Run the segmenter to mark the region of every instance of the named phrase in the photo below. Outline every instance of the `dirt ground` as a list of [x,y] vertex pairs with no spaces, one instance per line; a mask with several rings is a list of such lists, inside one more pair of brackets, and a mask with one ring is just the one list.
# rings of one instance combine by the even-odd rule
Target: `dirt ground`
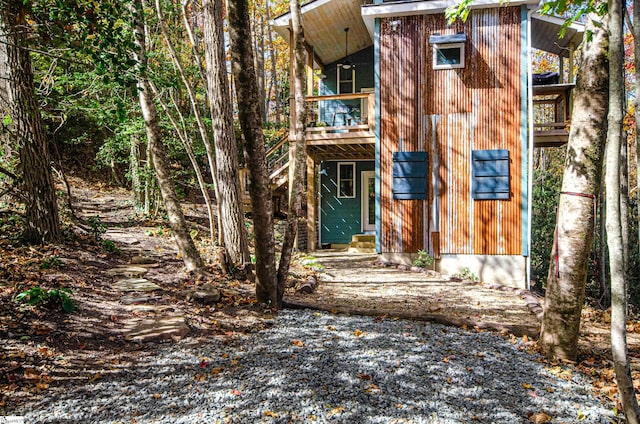
[[[201,250],[211,262],[211,274],[205,277],[186,274],[165,221],[144,219],[134,213],[127,191],[72,178],[72,204],[77,220],[71,220],[67,210],[67,241],[59,246],[21,246],[15,239],[18,226],[5,215],[0,216],[3,237],[0,241],[0,395],[0,416],[9,415],[23,404],[47,396],[69,384],[90,384],[101,376],[107,363],[133,363],[153,351],[156,345],[180,337],[202,338],[219,337],[230,339],[268,327],[273,322],[274,312],[255,302],[252,283],[223,273],[213,261],[213,253],[205,240],[195,236]],[[377,264],[372,256],[348,256],[341,252],[320,252],[317,261],[324,265],[322,272],[298,263],[292,269],[292,287],[285,298],[289,306],[323,309],[337,313],[354,313],[372,315],[379,319],[400,317],[429,320],[463,327],[473,331],[496,331],[508,337],[522,338],[533,352],[536,348],[535,338],[539,330],[540,299],[531,293],[464,281],[445,279]],[[593,377],[595,392],[616,402],[616,392],[609,347],[608,312],[586,308],[583,314],[583,325],[578,368]],[[73,313],[65,314],[58,309],[28,306],[15,301],[16,295],[34,286],[50,289],[68,287],[77,307]],[[156,320],[167,316],[185,324],[180,331],[141,342],[133,341],[126,332],[131,323]],[[144,277],[161,288],[148,293],[123,293],[113,288],[118,279],[112,270],[127,267],[144,267]],[[640,389],[640,323],[631,321],[629,338],[636,388]],[[188,299],[188,292],[203,286],[216,288],[222,295],[221,300],[205,305]],[[199,235],[208,234],[203,205],[190,204],[185,207],[186,218],[195,224]],[[294,290],[311,275],[317,276],[320,285],[313,294],[300,294]],[[107,231],[96,240],[95,234],[102,225]]]

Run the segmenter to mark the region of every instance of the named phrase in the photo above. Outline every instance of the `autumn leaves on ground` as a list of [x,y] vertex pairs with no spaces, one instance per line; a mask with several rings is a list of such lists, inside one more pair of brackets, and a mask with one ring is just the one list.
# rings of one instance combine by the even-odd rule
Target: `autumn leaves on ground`
[[[4,238],[0,242],[0,355],[0,416],[17,409],[26,402],[49,396],[71,384],[91,384],[104,376],[114,364],[125,367],[154,350],[156,342],[184,336],[233,338],[244,332],[258,330],[269,325],[275,319],[271,311],[254,303],[252,284],[224,273],[214,265],[209,276],[195,277],[187,274],[173,244],[173,239],[164,221],[139,218],[132,210],[126,191],[72,179],[72,195],[73,211],[67,210],[66,242],[58,246],[23,246],[17,240],[21,225],[16,215],[6,212],[0,218]],[[573,372],[582,371],[593,378],[593,391],[617,404],[617,394],[608,344],[608,312],[587,307],[583,313],[584,325],[579,362]],[[640,323],[632,322],[629,326],[630,352],[636,390],[640,387]],[[34,306],[16,300],[17,295],[36,287],[53,296]],[[196,204],[185,208],[191,222],[204,222],[204,209]],[[65,294],[73,301],[74,310],[68,314],[61,309]],[[298,266],[292,272],[302,279],[306,270]],[[532,351],[536,350],[535,340],[526,339],[526,344]],[[207,240],[200,240],[200,248],[207,253]],[[153,332],[160,326],[168,331],[163,334]],[[558,374],[572,372],[558,366]],[[197,233],[208,234],[204,226]],[[71,291],[50,292],[63,288]]]

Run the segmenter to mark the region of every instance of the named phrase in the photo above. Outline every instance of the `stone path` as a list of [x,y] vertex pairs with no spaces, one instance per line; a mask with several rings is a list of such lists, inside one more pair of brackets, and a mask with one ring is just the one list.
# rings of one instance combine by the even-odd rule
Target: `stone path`
[[334,251],[320,251],[313,254],[324,268],[319,274],[320,284],[313,294],[298,293],[285,299],[289,307],[324,309],[328,311],[426,320],[472,328],[488,329],[535,337],[539,334],[539,321],[536,315],[542,313],[538,299],[528,291],[446,278],[394,267],[386,267],[377,263],[375,255],[350,253]]
[[157,266],[157,260],[153,258],[144,256],[134,256],[132,265],[118,266],[107,271],[114,279],[113,288],[123,294],[120,301],[125,308],[133,312],[144,312],[152,315],[151,317],[137,318],[130,318],[124,322],[122,332],[125,339],[137,342],[144,342],[154,340],[186,336],[190,331],[185,319],[179,312],[169,312],[170,306],[156,304],[161,297],[149,293],[163,290],[162,287],[143,277],[148,271],[148,267]]

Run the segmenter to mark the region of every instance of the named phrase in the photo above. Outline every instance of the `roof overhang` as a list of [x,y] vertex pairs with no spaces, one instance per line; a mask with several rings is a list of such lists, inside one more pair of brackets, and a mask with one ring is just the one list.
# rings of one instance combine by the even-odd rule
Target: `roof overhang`
[[[335,62],[345,57],[345,28],[349,28],[348,35],[348,55],[373,45],[375,18],[381,18],[442,13],[449,7],[457,5],[460,0],[397,1],[379,4],[364,4],[365,0],[313,0],[301,6],[303,28],[308,46],[313,49],[314,58],[319,67]],[[531,43],[533,48],[562,56],[567,57],[572,49],[577,47],[583,40],[585,29],[583,24],[574,23],[566,27],[564,38],[558,36],[565,20],[536,12],[531,14]],[[511,0],[506,3],[500,0],[474,0],[469,8],[474,9],[492,8],[502,5],[510,6],[527,5],[532,9],[537,9],[540,4],[539,0]],[[286,13],[272,20],[272,28],[289,43],[290,38],[291,14]]]
[[[380,4],[362,5],[362,16],[371,37],[373,37],[374,32],[375,18],[381,18],[398,17],[416,15],[436,14],[443,13],[449,6],[457,6],[461,0],[445,0],[413,1],[409,0],[404,2],[392,2]],[[476,9],[493,8],[504,4],[505,6],[532,5],[538,5],[540,0],[512,0],[508,2],[503,2],[499,0],[474,0],[469,7],[472,10]]]
[[583,41],[585,30],[585,25],[578,23],[573,23],[566,27],[564,35],[561,39],[559,35],[565,20],[553,16],[545,15],[536,12],[532,14],[531,25],[531,44],[533,48],[554,54],[564,57],[568,57],[571,51],[577,47]]
[[[337,61],[345,57],[345,28],[349,28],[348,35],[348,55],[373,45],[373,40],[364,24],[361,14],[361,7],[365,0],[312,0],[301,7],[303,28],[306,42],[313,50],[316,61],[320,67]],[[289,32],[291,25],[291,13],[286,13],[272,20],[272,28],[289,43]]]

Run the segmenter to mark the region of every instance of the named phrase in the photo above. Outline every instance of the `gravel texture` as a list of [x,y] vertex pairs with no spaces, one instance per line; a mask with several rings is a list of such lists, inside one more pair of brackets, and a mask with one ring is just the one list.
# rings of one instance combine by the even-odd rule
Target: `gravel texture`
[[486,332],[477,332],[428,323],[303,311],[284,311],[278,315],[272,328],[233,340],[211,339],[205,342],[190,340],[159,345],[153,355],[143,357],[133,366],[117,367],[91,383],[85,382],[71,388],[58,398],[50,398],[25,415],[27,423],[389,423],[529,423],[544,412],[554,423],[609,423],[613,418],[612,412],[591,394],[588,379],[572,369],[545,366],[538,356],[528,353],[522,342]]

